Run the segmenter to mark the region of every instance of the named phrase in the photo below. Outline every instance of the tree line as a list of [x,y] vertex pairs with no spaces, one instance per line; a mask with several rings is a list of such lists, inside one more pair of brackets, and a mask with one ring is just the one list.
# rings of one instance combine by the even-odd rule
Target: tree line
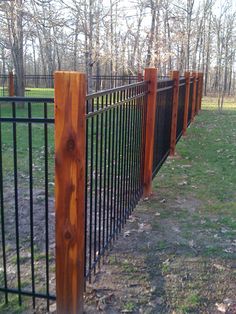
[[204,93],[217,93],[221,96],[234,94],[236,86],[236,25],[235,21],[236,13],[234,5],[230,0],[223,1],[204,0],[200,1],[189,0],[136,0],[129,2],[122,0],[8,0],[0,0],[0,75],[13,70],[16,77],[16,91],[18,95],[24,95],[24,74],[39,74],[50,75],[56,70],[64,70],[85,71],[89,78],[93,75],[135,75],[145,67],[154,66],[159,69],[159,75],[166,76],[171,69],[179,69],[182,75],[185,70],[194,70],[204,72]]

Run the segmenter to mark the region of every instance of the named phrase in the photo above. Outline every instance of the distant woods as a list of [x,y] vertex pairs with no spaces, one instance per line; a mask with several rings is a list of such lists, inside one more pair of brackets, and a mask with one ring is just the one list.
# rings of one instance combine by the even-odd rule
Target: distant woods
[[217,93],[222,100],[225,96],[234,94],[236,87],[236,25],[235,21],[236,13],[231,1],[195,0],[136,0],[131,2],[118,0],[10,0],[0,1],[0,74],[4,74],[13,69],[16,76],[18,95],[24,95],[24,82],[21,78],[26,74],[51,74],[56,70],[65,70],[86,71],[89,78],[93,75],[119,75],[136,74],[145,67],[152,66],[158,67],[160,75],[168,75],[169,70],[179,69],[182,73],[186,70],[204,71],[204,93]]

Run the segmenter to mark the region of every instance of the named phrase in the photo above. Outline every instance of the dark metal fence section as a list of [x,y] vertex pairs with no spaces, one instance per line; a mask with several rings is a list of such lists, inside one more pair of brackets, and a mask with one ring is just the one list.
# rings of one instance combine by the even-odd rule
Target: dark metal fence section
[[8,88],[9,81],[8,80],[8,75],[6,75],[2,74],[1,76],[0,74],[0,97],[3,96],[8,96],[9,93]]
[[148,82],[140,82],[110,90],[96,93],[87,96],[87,139],[86,174],[87,178],[86,191],[86,253],[85,276],[90,278],[92,270],[96,270],[96,266],[104,252],[108,247],[110,243],[116,236],[141,197],[143,192],[142,174],[143,156],[143,128],[145,116],[145,109],[147,100],[148,86]]
[[189,99],[188,114],[188,126],[191,122],[191,118],[192,108],[193,92],[193,79],[191,76],[190,81],[190,90]]
[[31,97],[53,97],[54,91],[54,79],[53,75],[25,75],[25,95]]
[[154,136],[153,169],[153,177],[155,176],[168,156],[169,155],[170,147],[171,124],[172,114],[173,90],[173,80],[167,79],[158,82],[157,90],[156,113],[155,132]]
[[186,86],[185,82],[186,82],[185,78],[180,78],[179,85],[179,90],[178,105],[178,109],[177,124],[176,141],[177,143],[178,141],[182,135],[184,118],[184,114],[185,98]]
[[55,240],[54,231],[54,141],[54,108],[53,99],[9,97],[0,97],[0,228],[0,267],[1,271],[0,282],[0,303],[7,303],[13,300],[21,305],[22,301],[29,301],[31,297],[33,308],[44,307],[45,312],[49,310],[50,301],[55,299],[54,283],[55,279],[54,268],[55,268],[54,251]]

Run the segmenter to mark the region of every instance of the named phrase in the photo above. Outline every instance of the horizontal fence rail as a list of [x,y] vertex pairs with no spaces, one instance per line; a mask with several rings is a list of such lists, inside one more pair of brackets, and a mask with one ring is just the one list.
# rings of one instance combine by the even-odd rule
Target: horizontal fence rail
[[55,264],[54,248],[55,244],[54,229],[54,161],[54,136],[53,99],[46,99],[11,97],[0,97],[0,210],[1,214],[0,259],[1,274],[0,279],[0,301],[10,302],[16,296],[20,305],[23,300],[27,302],[27,297],[31,297],[33,308],[35,308],[38,300],[43,300],[45,310],[49,311],[50,300],[55,300],[55,293],[54,286],[55,276],[54,272]]
[[[201,108],[202,86],[202,74],[186,72],[184,77],[179,77],[178,71],[173,71],[170,77],[157,77],[157,69],[145,69],[145,76],[109,78],[111,84],[108,89],[91,93],[86,96],[87,82],[85,75],[80,73],[57,72],[51,77],[41,76],[36,83],[35,77],[27,77],[29,87],[37,83],[38,89],[48,80],[48,85],[55,76],[55,100],[46,91],[44,96],[36,94],[37,97],[0,97],[0,270],[0,303],[18,302],[20,306],[24,300],[28,305],[31,299],[33,308],[46,312],[56,299],[57,313],[83,313],[83,292],[86,280],[89,280],[99,267],[105,252],[117,237],[134,208],[143,196],[149,196],[152,191],[151,182],[169,155],[174,153],[176,144]],[[0,76],[1,86],[6,85],[7,76]],[[101,89],[101,81],[106,78],[101,75],[99,83]],[[98,83],[97,78],[93,77],[94,83]]]

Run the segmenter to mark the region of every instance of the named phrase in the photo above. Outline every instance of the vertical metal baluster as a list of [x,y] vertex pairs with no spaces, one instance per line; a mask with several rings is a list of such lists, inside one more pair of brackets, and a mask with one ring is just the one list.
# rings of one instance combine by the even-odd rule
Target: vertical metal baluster
[[[107,234],[106,230],[107,226],[106,219],[106,212],[107,192],[107,151],[107,129],[108,115],[107,111],[104,113],[101,114],[105,114],[105,118],[104,137],[104,179],[103,194],[104,192],[103,198],[104,196],[103,203],[103,249],[105,248],[107,243],[106,240],[106,234]],[[105,103],[103,107],[102,105],[102,108],[107,107],[107,101],[108,103],[107,96],[106,94],[105,99]]]
[[[45,175],[44,179],[45,191],[45,243],[45,251],[46,281],[46,286],[47,306],[47,311],[49,311],[50,302],[49,299],[49,288],[50,290],[49,281],[49,217],[48,196],[48,146],[48,126],[46,122],[44,124],[44,169]],[[47,103],[44,103],[44,119],[48,119],[47,107]]]
[[[29,182],[30,202],[30,238],[31,258],[31,276],[32,292],[34,296],[35,293],[35,279],[34,258],[34,222],[33,193],[33,173],[32,166],[33,162],[32,153],[32,125],[30,121],[28,124],[28,137],[29,157]],[[31,104],[32,103],[28,102],[28,117],[29,121],[32,117],[31,110]],[[35,296],[32,297],[33,307],[34,309],[35,307]]]
[[[130,100],[129,103],[129,119],[128,123],[129,127],[128,136],[128,159],[129,161],[127,167],[127,207],[127,218],[130,214],[131,210],[132,192],[131,183],[133,179],[132,176],[132,163],[133,145],[134,145],[132,137],[133,121],[133,100]],[[133,96],[133,88],[130,88],[129,98]]]
[[136,139],[138,131],[139,132],[138,128],[135,132],[136,126],[136,107],[139,100],[138,97],[138,90],[135,86],[132,90],[132,96],[136,97],[136,99],[133,99],[131,103],[131,119],[132,123],[130,139],[131,141],[131,156],[130,185],[129,189],[130,191],[130,202],[129,200],[130,206],[129,213],[130,215],[134,207],[136,191],[135,184],[136,176],[135,157],[136,159],[137,144]]
[[[130,110],[131,104],[130,106],[131,101],[129,99],[127,102],[127,106],[126,110],[127,110],[126,130],[125,147],[126,147],[125,152],[126,152],[125,171],[125,214],[124,219],[125,217],[125,223],[128,216],[129,208],[129,202],[128,204],[129,198],[129,189],[128,191],[129,185],[129,177],[130,157],[130,144],[129,146],[130,140]],[[131,94],[131,88],[128,88],[127,91],[127,99],[130,98]]]
[[136,138],[137,140],[137,135],[139,131],[138,128],[136,131],[136,108],[139,100],[138,95],[138,88],[134,86],[133,90],[133,94],[136,98],[137,99],[133,99],[132,104],[132,124],[131,135],[132,142],[131,155],[131,177],[130,188],[131,192],[130,209],[130,213],[131,213],[134,207],[136,192],[136,188],[135,184],[136,180],[136,159],[137,143]]
[[[99,130],[98,128],[99,118],[99,114],[96,114],[95,118],[96,120],[96,130],[95,153],[95,194],[95,199],[94,216],[94,266],[96,261],[97,255],[97,212],[98,194],[98,144],[99,146],[98,135]],[[98,104],[99,100],[100,99],[96,98],[96,110],[98,110]],[[94,274],[96,270],[96,267],[94,267]]]
[[132,96],[136,98],[132,100],[131,105],[131,115],[132,125],[130,139],[131,137],[131,157],[130,184],[130,188],[129,186],[130,194],[130,202],[129,200],[130,206],[129,213],[130,215],[134,207],[135,197],[136,192],[135,185],[136,175],[135,168],[136,170],[135,163],[135,159],[136,155],[137,145],[136,139],[138,130],[137,130],[135,135],[136,121],[136,110],[137,102],[139,101],[138,96],[138,91],[137,87],[133,87],[132,90]]
[[[121,168],[122,160],[122,142],[123,116],[123,105],[122,103],[119,107],[119,118],[120,116],[119,125],[119,130],[118,143],[119,141],[118,148],[119,148],[118,151],[118,183],[117,208],[117,215],[118,225],[117,223],[118,230],[120,233],[121,225],[121,213],[122,195],[122,183],[121,172],[122,166]],[[122,92],[119,93],[120,97],[120,101],[123,101]],[[118,218],[119,215],[119,220]]]
[[[121,162],[120,181],[121,192],[120,201],[120,231],[124,224],[124,181],[123,177],[124,173],[124,165],[125,161],[124,158],[125,152],[124,141],[124,137],[126,125],[125,116],[126,112],[125,103],[123,103],[122,106],[122,122],[121,141]],[[125,91],[126,90],[122,91],[122,101],[126,100],[125,99]]]
[[[127,121],[128,111],[128,102],[127,100],[124,106],[125,110],[125,119],[123,133],[124,138],[123,149],[123,173],[122,177],[123,193],[123,200],[122,217],[123,215],[122,223],[122,227],[124,227],[124,223],[126,222],[126,201],[127,197],[126,192],[127,192],[126,187],[126,169],[127,159],[126,161],[127,153],[127,131],[128,125]],[[126,101],[128,97],[128,91],[126,90],[124,91],[125,97]]]
[[[100,150],[99,155],[100,153],[100,172],[99,191],[99,235],[98,244],[99,264],[99,268],[100,266],[101,248],[101,242],[102,216],[102,198],[103,192],[102,188],[103,176],[103,113],[101,113],[100,124]],[[100,107],[100,106],[103,107],[103,96],[100,98],[98,98],[99,104],[99,109]],[[100,103],[101,101],[101,104]]]
[[135,130],[138,130],[137,139],[137,150],[135,156],[135,168],[136,178],[135,182],[134,187],[137,192],[136,193],[136,198],[138,194],[140,198],[141,197],[140,192],[139,180],[141,176],[140,170],[141,168],[141,164],[140,153],[142,149],[142,147],[140,143],[141,135],[142,133],[141,128],[137,127],[142,125],[142,120],[139,118],[141,117],[140,112],[142,100],[142,96],[140,96],[140,95],[143,91],[143,86],[140,86],[139,90],[139,96],[138,101],[136,105],[136,119]]
[[[84,256],[85,260],[84,267],[84,275],[86,279],[87,274],[87,270],[89,271],[89,269],[87,269],[87,262],[88,258],[87,259],[88,249],[87,247],[88,227],[87,225],[88,221],[88,184],[89,186],[88,182],[89,178],[88,177],[89,170],[88,169],[89,165],[88,158],[89,144],[88,146],[89,130],[88,126],[89,122],[89,119],[86,119],[86,163],[85,186],[85,235],[84,242],[85,252]],[[88,99],[86,102],[86,114],[88,114]],[[86,280],[85,281],[85,290],[86,288]]]
[[[90,153],[91,153],[90,158],[91,165],[90,166],[90,208],[89,227],[90,238],[89,241],[89,281],[91,284],[91,280],[92,260],[92,247],[93,243],[92,242],[93,222],[93,163],[94,147],[93,149],[94,143],[94,139],[93,141],[94,133],[94,118],[92,115],[91,120],[91,131],[90,138],[91,136]],[[94,102],[92,98],[92,112],[94,112]]]
[[[115,238],[115,234],[117,234],[118,218],[118,214],[117,195],[118,191],[117,190],[117,185],[118,181],[117,177],[118,159],[118,134],[119,116],[119,108],[117,107],[113,110],[115,110],[115,113],[114,114],[116,118],[115,129],[115,133],[114,146],[115,144],[114,159],[115,168],[114,179],[114,229],[113,234],[114,232],[114,240]],[[118,102],[120,101],[119,96],[119,92],[116,92],[116,100],[114,101]]]
[[[18,184],[17,163],[17,141],[16,130],[17,132],[16,126],[16,122],[15,120],[13,123],[13,154],[14,174],[14,190],[15,210],[15,224],[16,244],[17,265],[17,275],[18,295],[18,301],[20,306],[22,304],[21,287],[21,282],[20,263],[20,259],[19,232],[19,224],[18,203]],[[14,101],[12,104],[12,116],[14,120],[16,119],[16,105]]]
[[[137,148],[136,159],[136,182],[135,186],[137,190],[138,196],[139,197],[141,197],[141,193],[142,191],[140,189],[141,174],[140,169],[141,171],[141,166],[142,158],[141,160],[142,144],[142,132],[141,128],[137,127],[143,125],[142,122],[142,110],[143,96],[140,96],[137,107],[136,111],[137,113],[137,118],[136,129],[139,129],[137,142],[138,142]],[[139,92],[140,94],[144,92],[144,86],[142,86],[141,88],[140,86]]]
[[[113,200],[114,202],[114,163],[115,157],[114,159],[115,145],[115,127],[116,119],[115,112],[115,108],[110,109],[112,110],[111,115],[112,113],[112,130],[111,139],[112,143],[111,152],[111,193],[111,213],[110,222],[111,226],[110,233],[110,238],[112,239],[114,235],[115,217],[115,206]],[[111,104],[117,103],[116,102],[117,93],[115,91],[112,95],[111,93]]]
[[[2,124],[0,120],[0,197],[1,215],[1,226],[2,246],[2,252],[3,264],[4,280],[5,296],[5,302],[7,305],[8,301],[8,295],[7,291],[8,287],[7,276],[7,266],[5,240],[5,221],[4,202],[3,183],[3,172],[2,153]],[[0,118],[1,120],[1,106],[0,108]]]
[[110,209],[111,211],[110,204],[110,185],[111,177],[110,179],[111,173],[111,164],[110,166],[111,160],[111,107],[110,109],[111,101],[111,94],[109,94],[109,108],[108,112],[109,116],[108,129],[108,163],[107,161],[108,167],[108,172],[107,191],[107,231],[107,238],[106,240],[108,245],[109,243],[109,230],[111,226],[109,225],[110,219]]

